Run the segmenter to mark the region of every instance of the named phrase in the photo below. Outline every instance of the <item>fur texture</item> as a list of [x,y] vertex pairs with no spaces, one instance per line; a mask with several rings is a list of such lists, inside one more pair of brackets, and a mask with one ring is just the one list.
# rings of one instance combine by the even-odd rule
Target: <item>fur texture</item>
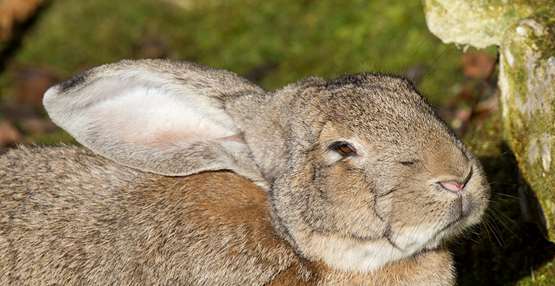
[[223,100],[247,94],[263,93],[262,89],[231,73],[184,62],[155,61],[145,60],[141,61],[126,61],[97,67],[84,72],[65,82],[50,88],[45,94],[43,101],[46,110],[53,121],[71,134],[79,142],[96,153],[122,164],[144,171],[170,176],[183,176],[209,170],[231,170],[256,182],[260,185],[266,184],[241,137],[241,132],[223,109]]
[[269,285],[450,285],[453,279],[450,257],[444,250],[429,251],[368,274],[347,273],[334,270],[322,263],[308,261],[298,256],[287,242],[281,239],[272,226],[267,193],[249,181],[231,172],[211,172],[180,178],[175,178],[146,174],[116,164],[79,147],[59,147],[55,148],[24,148],[10,152],[0,159],[0,285]]
[[[407,80],[378,74],[358,74],[329,81],[313,78],[289,86],[272,94],[252,95],[258,99],[241,97],[229,103],[227,109],[245,133],[245,137],[263,173],[270,181],[274,221],[281,233],[303,256],[316,260],[322,260],[337,269],[364,272],[374,270],[389,262],[411,256],[421,251],[438,247],[444,239],[479,221],[488,203],[489,188],[481,165],[441,120]],[[349,142],[357,151],[356,156],[342,157],[329,148],[337,141]],[[464,182],[466,190],[456,193],[445,190],[439,183],[445,181]],[[251,101],[260,101],[256,108],[248,109]],[[241,116],[246,111],[253,116]]]
[[[0,269],[1,282],[33,285],[44,283],[82,284],[231,285],[452,285],[454,274],[450,256],[441,243],[479,221],[488,203],[489,187],[480,164],[406,79],[377,74],[359,74],[328,81],[312,77],[269,94],[231,73],[188,64],[156,60],[134,62],[128,61],[96,68],[50,90],[45,101],[49,115],[95,153],[76,147],[18,149],[2,157],[0,163]],[[190,104],[195,107],[181,119],[158,112],[173,104]],[[211,128],[225,127],[221,133],[171,121],[192,119]],[[136,114],[125,108],[142,102],[150,96],[156,96]],[[138,130],[136,116],[146,116],[146,129]],[[187,170],[181,177],[168,177],[167,170]],[[169,133],[173,136],[159,136],[153,147],[149,135]],[[110,111],[99,117],[96,110]],[[131,131],[138,136],[125,137]]]

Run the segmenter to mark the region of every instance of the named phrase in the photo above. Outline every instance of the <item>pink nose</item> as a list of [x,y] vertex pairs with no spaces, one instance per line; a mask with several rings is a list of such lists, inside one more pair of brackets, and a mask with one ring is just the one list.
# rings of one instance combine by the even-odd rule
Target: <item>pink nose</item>
[[439,184],[445,189],[454,192],[459,192],[463,190],[465,186],[465,184],[454,181],[446,181],[442,182],[439,182]]

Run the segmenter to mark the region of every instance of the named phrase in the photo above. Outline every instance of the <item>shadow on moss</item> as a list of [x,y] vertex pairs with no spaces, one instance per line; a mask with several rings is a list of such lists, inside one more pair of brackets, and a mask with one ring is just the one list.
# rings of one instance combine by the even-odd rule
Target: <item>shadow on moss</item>
[[[458,273],[458,285],[517,285],[522,278],[527,277],[532,280],[529,285],[555,285],[555,273],[549,273],[543,276],[541,281],[536,281],[534,277],[539,268],[548,263],[555,257],[555,245],[545,239],[545,223],[539,212],[538,203],[529,186],[520,176],[514,155],[506,145],[502,143],[500,157],[480,157],[488,176],[492,189],[492,195],[491,202],[483,223],[479,225],[463,239],[453,243],[452,248],[455,256],[456,266]],[[539,271],[555,272],[552,266],[551,269],[543,269]]]

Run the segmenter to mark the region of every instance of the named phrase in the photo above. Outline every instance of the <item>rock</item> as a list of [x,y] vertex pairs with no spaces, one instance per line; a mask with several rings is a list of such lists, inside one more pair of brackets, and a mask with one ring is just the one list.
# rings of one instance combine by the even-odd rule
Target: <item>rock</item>
[[463,45],[470,45],[479,48],[483,48],[493,45],[499,45],[506,29],[517,21],[534,13],[539,6],[547,7],[552,0],[490,0],[486,1],[482,0],[424,0],[425,5],[426,21],[430,31],[438,37],[445,43],[455,43]]
[[535,192],[542,207],[551,240],[555,238],[555,65],[555,14],[540,13],[521,20],[512,25],[505,33],[501,43],[500,52],[500,63],[499,86],[501,93],[502,113],[505,137],[516,156],[522,173]]
[[504,137],[515,155],[524,178],[533,190],[541,206],[542,214],[532,213],[523,199],[521,207],[525,216],[542,225],[546,225],[549,238],[555,242],[555,11],[552,0],[470,0],[466,1],[454,0],[425,0],[426,19],[429,29],[445,43],[453,42],[462,45],[471,45],[481,49],[490,45],[498,45],[500,57],[499,85]]

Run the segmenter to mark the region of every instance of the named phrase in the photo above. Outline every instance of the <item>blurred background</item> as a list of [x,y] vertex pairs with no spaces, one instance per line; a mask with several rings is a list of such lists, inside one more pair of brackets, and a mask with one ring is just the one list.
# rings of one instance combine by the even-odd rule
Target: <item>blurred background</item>
[[555,247],[544,238],[542,227],[521,213],[518,195],[530,191],[525,181],[521,179],[514,157],[502,141],[497,108],[496,66],[498,53],[494,48],[480,51],[443,44],[427,30],[421,1],[310,0],[59,0],[0,0],[0,154],[19,144],[75,144],[72,138],[51,123],[42,108],[42,95],[49,86],[87,68],[127,58],[168,58],[192,61],[233,71],[270,90],[311,75],[332,78],[348,73],[374,71],[401,74],[412,80],[443,117],[471,147],[484,163],[494,191],[492,205],[485,222],[450,245],[456,257],[460,285],[555,285]]

